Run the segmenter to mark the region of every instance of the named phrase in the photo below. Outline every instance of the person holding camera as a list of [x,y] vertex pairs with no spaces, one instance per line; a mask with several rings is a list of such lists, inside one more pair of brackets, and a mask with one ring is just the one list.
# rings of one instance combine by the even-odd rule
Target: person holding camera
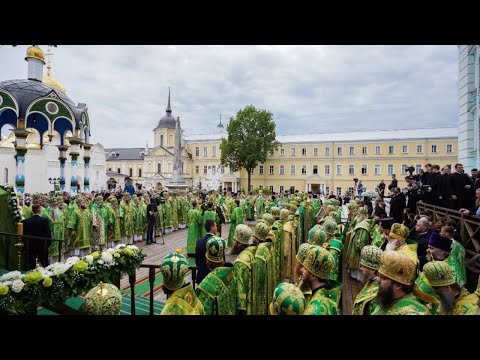
[[153,239],[154,228],[157,216],[157,203],[154,197],[150,197],[150,202],[147,207],[147,219],[148,225],[147,234],[146,245],[149,245],[156,242],[154,238]]

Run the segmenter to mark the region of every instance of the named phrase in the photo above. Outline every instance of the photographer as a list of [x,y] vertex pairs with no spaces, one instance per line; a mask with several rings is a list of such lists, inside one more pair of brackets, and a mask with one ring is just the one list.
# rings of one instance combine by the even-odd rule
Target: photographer
[[157,203],[154,197],[150,197],[150,202],[147,207],[147,217],[148,225],[147,234],[146,245],[149,245],[156,242],[153,237],[155,221],[156,221],[157,213]]

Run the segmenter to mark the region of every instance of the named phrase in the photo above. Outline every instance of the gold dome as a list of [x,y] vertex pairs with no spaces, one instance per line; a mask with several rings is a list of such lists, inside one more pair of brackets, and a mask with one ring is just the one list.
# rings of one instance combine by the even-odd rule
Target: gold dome
[[26,59],[28,58],[32,58],[40,60],[45,64],[45,55],[43,51],[37,45],[33,45],[28,48],[26,54]]
[[47,74],[43,76],[42,82],[47,85],[59,91],[64,94],[66,94],[66,92],[64,88],[60,82],[51,76],[50,75],[50,71],[48,70]]

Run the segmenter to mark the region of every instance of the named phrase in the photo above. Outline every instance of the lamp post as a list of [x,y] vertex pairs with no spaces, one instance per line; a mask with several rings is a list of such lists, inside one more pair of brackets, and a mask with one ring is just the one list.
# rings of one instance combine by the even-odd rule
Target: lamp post
[[54,192],[56,193],[60,191],[60,183],[59,179],[55,178],[50,178],[48,179],[49,183],[54,185]]

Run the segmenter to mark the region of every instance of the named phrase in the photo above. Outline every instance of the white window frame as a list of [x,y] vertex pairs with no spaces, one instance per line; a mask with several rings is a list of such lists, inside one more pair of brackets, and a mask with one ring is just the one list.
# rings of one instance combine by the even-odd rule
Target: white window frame
[[340,187],[336,187],[336,194],[337,196],[341,196],[342,194],[342,188]]
[[279,187],[279,193],[283,193],[284,191],[284,187],[285,186],[281,185]]
[[264,165],[259,165],[259,175],[264,175]]
[[[368,175],[368,165],[364,164],[362,164],[361,167],[361,175]],[[363,172],[363,170],[365,167],[365,172]]]
[[[312,174],[314,175],[318,175],[318,165],[313,165],[312,168]],[[316,174],[315,172],[316,169]]]
[[296,175],[296,165],[291,165],[290,168],[290,174],[292,175]]
[[212,149],[212,157],[216,157],[216,146],[213,146]]
[[[355,173],[355,165],[349,165],[349,170],[348,174],[350,175],[354,175]],[[352,170],[353,168],[353,172]]]
[[341,164],[337,164],[336,167],[336,175],[343,175],[343,165]]
[[402,164],[401,167],[401,173],[402,175],[406,175],[409,174],[407,168],[408,170],[409,165],[408,167],[408,164]]
[[354,146],[350,146],[349,149],[349,155],[355,155],[355,148]]
[[362,155],[367,155],[368,153],[368,147],[366,146],[362,146]]
[[313,156],[318,156],[318,148],[313,148]]
[[330,148],[329,147],[325,147],[324,153],[325,151],[325,156],[330,156]]
[[[446,144],[446,153],[453,153],[453,144]],[[449,152],[449,148],[450,146],[450,150]]]
[[325,189],[325,194],[328,195],[330,194],[330,186],[326,186]]
[[402,154],[407,154],[409,151],[409,146],[407,145],[409,144],[405,145],[406,144],[402,145]]
[[274,186],[270,185],[269,188],[269,189],[273,194],[274,190]]
[[291,150],[291,156],[296,156],[296,148],[292,147]]
[[301,170],[301,174],[304,175],[308,174],[307,173],[307,165],[303,164],[302,165]]
[[325,166],[324,164],[324,173],[325,175],[329,175],[330,173],[330,165],[326,164]]
[[415,174],[419,174],[419,171],[423,168],[422,164],[416,164],[415,167]]
[[204,165],[204,171],[203,172],[204,174],[208,174],[208,166],[206,165]]
[[[381,164],[375,164],[374,167],[374,175],[381,175]],[[377,170],[378,168],[378,172]]]
[[302,148],[302,156],[307,156],[307,148]]
[[285,165],[280,165],[279,168],[279,175],[285,175]]
[[269,165],[269,175],[274,175],[274,165]]
[[337,155],[343,155],[343,146],[339,146],[338,148],[337,146]]
[[[431,153],[436,153],[434,154],[438,153],[438,144],[431,144]],[[434,152],[434,148],[435,146],[435,150]]]
[[381,146],[377,145],[375,148],[375,153],[376,155],[380,155],[381,153]]
[[[395,154],[395,145],[389,145],[388,148],[388,154]],[[390,150],[392,149],[393,151]]]
[[[416,153],[419,154],[423,153],[423,145],[421,144],[417,144],[416,147]],[[419,148],[420,146],[420,150],[419,152]]]
[[387,175],[393,175],[394,173],[394,165],[392,164],[388,164],[387,167]]
[[285,156],[285,150],[286,149],[282,148],[280,150],[280,156]]
[[199,147],[195,147],[195,156],[198,157],[199,157]]
[[204,147],[203,149],[203,153],[204,157],[207,157],[208,155],[208,147]]

